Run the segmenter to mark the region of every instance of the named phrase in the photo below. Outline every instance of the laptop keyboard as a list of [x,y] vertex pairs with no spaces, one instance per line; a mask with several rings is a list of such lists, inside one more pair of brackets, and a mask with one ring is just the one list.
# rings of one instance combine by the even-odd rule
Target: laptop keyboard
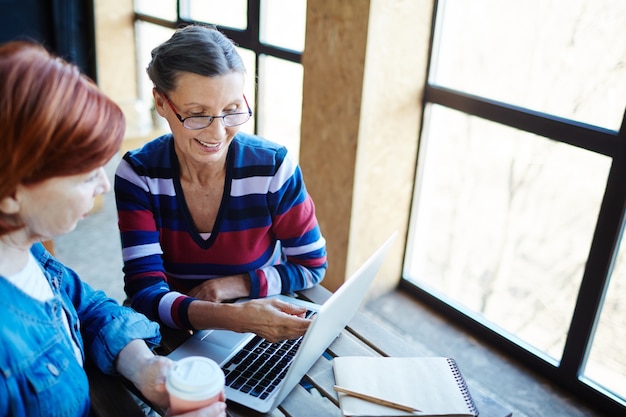
[[[285,376],[290,365],[302,340],[302,337],[275,343],[271,343],[256,335],[249,343],[222,367],[226,378],[226,385],[241,392],[263,399],[267,398],[279,384]],[[307,310],[307,317],[315,313]]]

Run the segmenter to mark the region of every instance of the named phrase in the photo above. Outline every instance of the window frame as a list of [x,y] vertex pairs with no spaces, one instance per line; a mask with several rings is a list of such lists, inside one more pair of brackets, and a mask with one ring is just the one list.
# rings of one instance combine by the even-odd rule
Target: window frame
[[548,361],[536,350],[508,338],[487,320],[451,304],[437,295],[402,277],[399,286],[421,301],[463,326],[471,332],[572,393],[596,405],[609,413],[623,414],[626,410],[626,402],[585,378],[583,373],[610,280],[613,264],[618,251],[624,223],[624,209],[626,205],[626,191],[622,179],[626,178],[626,110],[619,131],[594,126],[447,88],[430,82],[429,78],[432,62],[439,1],[434,0],[427,71],[422,102],[422,130],[424,125],[425,113],[428,104],[435,104],[473,116],[484,119],[610,157],[612,161],[585,268],[561,359],[557,365]]
[[[238,46],[251,51],[255,53],[255,70],[254,79],[259,79],[260,56],[263,55],[269,56],[300,64],[302,63],[302,52],[292,50],[261,42],[260,35],[261,0],[247,0],[247,19],[246,28],[242,30],[218,25],[214,25]],[[198,21],[181,17],[181,3],[185,0],[176,0],[176,21],[169,20],[134,11],[134,23],[141,22],[149,23],[174,30],[192,24],[213,24],[210,22]],[[258,112],[253,112],[254,126],[254,133],[258,135]],[[255,91],[253,108],[258,108],[258,83],[255,83]]]

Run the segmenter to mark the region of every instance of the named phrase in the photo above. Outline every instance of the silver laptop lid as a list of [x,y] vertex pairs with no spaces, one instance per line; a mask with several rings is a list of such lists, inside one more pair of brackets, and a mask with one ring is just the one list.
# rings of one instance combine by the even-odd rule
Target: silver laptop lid
[[256,411],[269,412],[279,405],[320,357],[326,349],[354,316],[362,303],[369,288],[378,272],[397,233],[395,231],[378,250],[347,280],[337,290],[321,307],[304,336],[299,349],[282,383],[273,399],[265,407],[261,407]]

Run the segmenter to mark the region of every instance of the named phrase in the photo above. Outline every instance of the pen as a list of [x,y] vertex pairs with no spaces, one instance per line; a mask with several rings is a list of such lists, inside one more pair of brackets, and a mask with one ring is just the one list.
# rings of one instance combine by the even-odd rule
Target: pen
[[422,411],[414,407],[401,404],[380,398],[355,391],[342,387],[335,385],[334,388],[335,391],[367,401],[377,404],[387,406],[395,409],[404,411],[409,412],[418,412]]

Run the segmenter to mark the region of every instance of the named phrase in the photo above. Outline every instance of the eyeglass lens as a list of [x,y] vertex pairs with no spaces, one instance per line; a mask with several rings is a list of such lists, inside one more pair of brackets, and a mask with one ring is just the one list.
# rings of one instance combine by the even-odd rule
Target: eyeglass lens
[[209,126],[213,123],[214,119],[222,119],[224,126],[229,127],[236,126],[244,123],[250,119],[250,115],[247,111],[246,113],[237,113],[229,114],[221,116],[194,116],[186,118],[183,123],[186,128],[191,129],[200,129],[205,128]]

